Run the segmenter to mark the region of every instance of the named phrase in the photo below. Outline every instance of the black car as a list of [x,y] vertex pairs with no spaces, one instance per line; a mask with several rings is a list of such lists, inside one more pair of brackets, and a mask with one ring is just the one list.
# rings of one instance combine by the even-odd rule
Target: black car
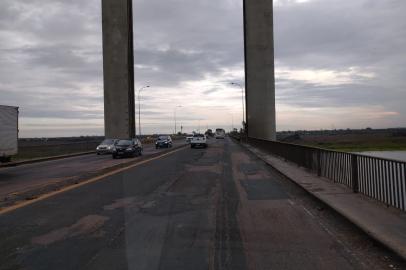
[[120,157],[133,157],[142,155],[143,148],[141,143],[140,140],[136,139],[129,139],[127,140],[119,140],[115,146],[112,153],[112,156],[114,159]]
[[172,147],[172,141],[171,137],[167,135],[162,135],[164,136],[159,136],[155,144],[156,148],[156,149],[161,148],[167,148]]

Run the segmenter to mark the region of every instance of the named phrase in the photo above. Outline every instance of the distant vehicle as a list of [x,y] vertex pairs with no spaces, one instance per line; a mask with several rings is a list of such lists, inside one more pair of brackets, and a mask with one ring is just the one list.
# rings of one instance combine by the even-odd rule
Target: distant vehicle
[[218,139],[224,139],[225,137],[225,130],[221,128],[217,128],[215,134],[215,138]]
[[207,146],[207,139],[205,135],[203,134],[194,134],[194,137],[193,135],[190,145],[191,143],[191,148],[201,147],[206,148]]
[[113,152],[114,148],[114,147],[119,140],[117,139],[105,139],[104,141],[100,143],[100,144],[96,149],[97,155],[104,154],[110,154]]
[[205,133],[205,134],[208,138],[209,136],[211,137],[215,136],[214,135],[212,131],[212,129],[208,129]]
[[156,149],[161,148],[167,148],[172,147],[172,140],[170,136],[166,135],[162,135],[160,136],[159,136],[155,143],[155,145]]
[[193,137],[193,135],[191,136],[187,136],[186,138],[186,142],[189,143],[190,143]]
[[0,105],[0,162],[11,162],[11,156],[18,154],[18,118],[19,112],[18,107]]
[[114,147],[112,154],[113,159],[120,157],[133,157],[142,155],[143,148],[142,147],[141,141],[138,139],[131,139],[127,140],[119,140]]

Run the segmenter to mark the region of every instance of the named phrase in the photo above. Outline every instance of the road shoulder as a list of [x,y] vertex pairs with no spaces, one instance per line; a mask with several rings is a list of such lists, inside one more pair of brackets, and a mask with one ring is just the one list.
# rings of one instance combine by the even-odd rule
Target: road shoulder
[[308,193],[324,203],[361,229],[371,237],[391,250],[401,257],[406,260],[406,213],[401,211],[384,205],[361,194],[356,194],[347,188],[338,184],[332,182],[327,179],[316,176],[297,166],[249,145],[243,145],[250,151],[276,170],[308,192]]

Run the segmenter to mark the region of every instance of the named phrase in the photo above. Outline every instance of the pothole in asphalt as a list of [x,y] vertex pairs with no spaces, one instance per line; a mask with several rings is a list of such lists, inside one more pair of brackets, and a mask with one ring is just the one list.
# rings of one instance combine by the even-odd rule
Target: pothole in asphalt
[[259,166],[253,163],[241,163],[240,165],[240,169],[244,174],[249,175],[253,175],[257,174],[260,169]]

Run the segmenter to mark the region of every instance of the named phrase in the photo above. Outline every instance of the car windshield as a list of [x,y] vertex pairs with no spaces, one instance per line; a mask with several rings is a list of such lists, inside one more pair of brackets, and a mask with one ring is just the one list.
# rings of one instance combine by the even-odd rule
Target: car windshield
[[195,134],[194,137],[204,137],[204,135],[202,134]]
[[130,145],[131,143],[131,141],[129,140],[120,140],[117,145],[121,146]]
[[105,139],[101,144],[105,145],[109,145],[114,144],[114,140],[112,139]]
[[168,136],[160,136],[159,135],[158,140],[167,140],[168,138]]

